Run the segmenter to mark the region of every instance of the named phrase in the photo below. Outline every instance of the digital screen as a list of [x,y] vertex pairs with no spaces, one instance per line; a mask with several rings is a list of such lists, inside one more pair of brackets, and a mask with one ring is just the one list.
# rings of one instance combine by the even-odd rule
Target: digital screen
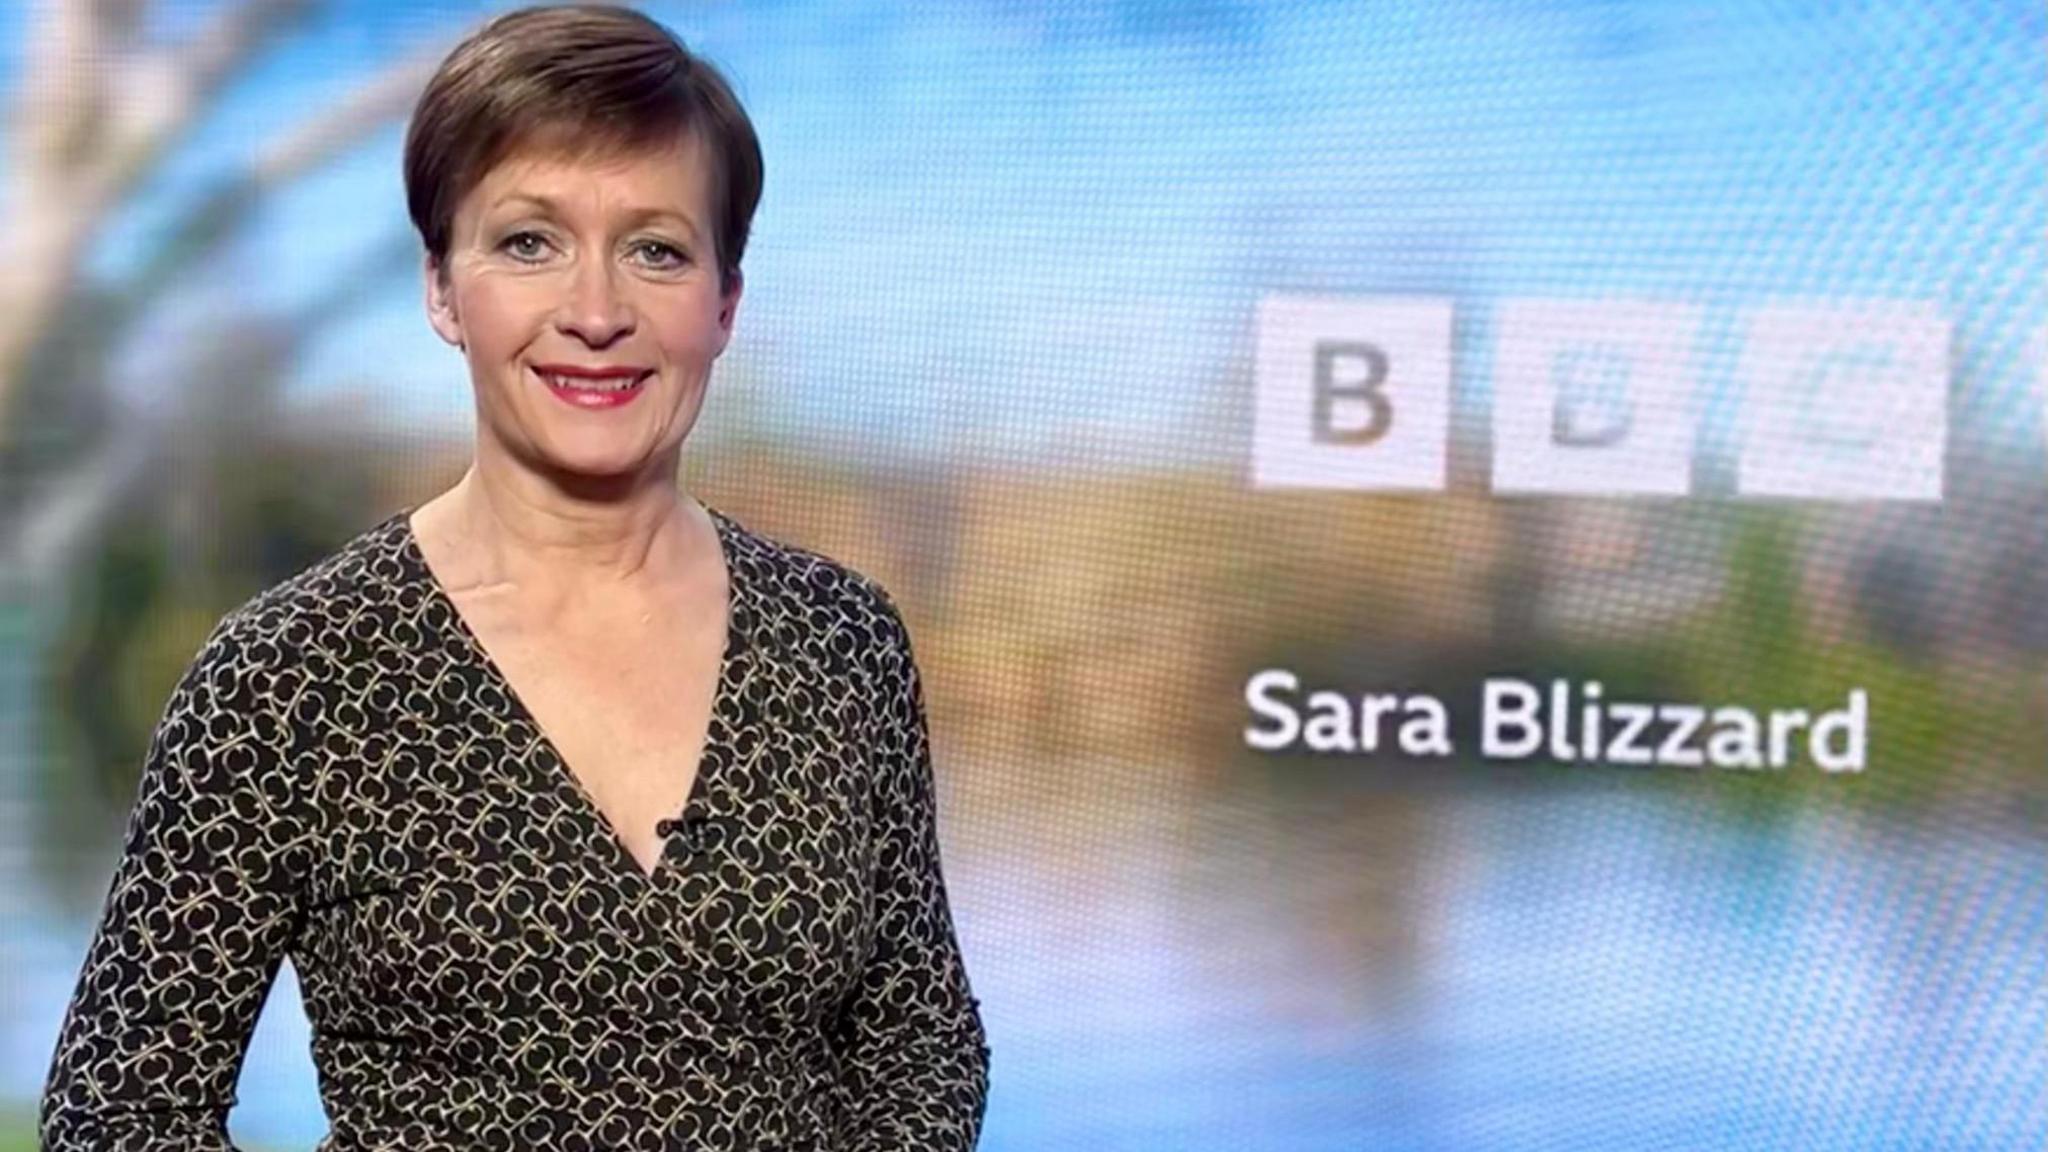
[[[828,555],[880,581],[903,611],[925,680],[950,904],[993,1054],[983,1149],[2038,1149],[2048,1144],[2048,404],[2048,9],[2018,0],[1145,2],[839,4],[641,4],[726,73],[759,130],[768,170],[735,331],[684,453],[684,487],[761,534]],[[6,308],[0,326],[0,1148],[33,1146],[35,1104],[118,850],[145,743],[175,680],[220,615],[462,474],[474,435],[464,361],[429,329],[399,163],[405,115],[432,64],[495,5],[336,1],[234,30],[238,4],[8,6],[0,15]],[[310,1148],[326,1133],[295,976],[284,967],[252,1040],[230,1129],[246,1149]]]

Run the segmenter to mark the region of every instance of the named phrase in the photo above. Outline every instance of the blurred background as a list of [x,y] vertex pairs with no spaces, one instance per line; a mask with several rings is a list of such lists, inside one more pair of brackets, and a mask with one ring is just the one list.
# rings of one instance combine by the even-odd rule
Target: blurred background
[[[952,904],[995,1053],[984,1149],[2033,1148],[2048,1144],[2048,496],[2042,423],[2048,179],[2048,14],[2033,0],[1377,0],[776,3],[644,4],[733,77],[769,158],[738,331],[687,453],[685,485],[758,531],[828,553],[882,580],[905,610],[928,681]],[[433,62],[494,5],[353,0],[50,0],[1,6],[0,261],[0,1149],[33,1147],[32,1108],[110,874],[146,740],[174,680],[220,614],[460,475],[472,428],[465,370],[428,329],[398,166],[404,116]],[[1761,499],[1743,483],[1743,403],[1760,309],[1875,299],[1947,322],[1934,492]],[[1520,302],[1559,299],[1683,305],[1698,426],[1683,495],[1544,495],[1504,490],[1496,339]],[[1454,308],[1440,480],[1418,492],[1256,483],[1253,429],[1258,370],[1262,300],[1434,298]],[[1480,761],[1468,707],[1487,676],[1599,678],[1610,697],[1825,709],[1870,692],[1870,763],[1857,775]],[[1270,666],[1341,691],[1431,691],[1453,705],[1463,757],[1431,761],[1251,752],[1244,682]],[[324,1131],[296,985],[286,966],[253,1041],[231,1130],[250,1149],[310,1148]],[[1834,385],[1845,410],[1893,411],[1883,373]]]

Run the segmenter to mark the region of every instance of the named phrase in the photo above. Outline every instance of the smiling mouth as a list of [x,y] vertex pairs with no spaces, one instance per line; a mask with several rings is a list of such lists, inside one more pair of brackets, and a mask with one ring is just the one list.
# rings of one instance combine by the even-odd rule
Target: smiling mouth
[[591,377],[544,372],[536,369],[536,373],[553,388],[564,390],[586,392],[624,392],[638,387],[650,377],[650,372],[633,375],[614,375]]

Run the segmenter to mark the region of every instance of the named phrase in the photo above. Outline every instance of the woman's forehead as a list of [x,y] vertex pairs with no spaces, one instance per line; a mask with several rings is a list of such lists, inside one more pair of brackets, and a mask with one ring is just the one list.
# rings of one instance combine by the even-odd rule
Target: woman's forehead
[[609,211],[638,212],[660,210],[700,218],[706,206],[709,177],[704,151],[692,137],[656,146],[591,148],[531,147],[516,149],[489,169],[467,198],[466,208],[486,212],[514,204],[561,210],[597,206]]

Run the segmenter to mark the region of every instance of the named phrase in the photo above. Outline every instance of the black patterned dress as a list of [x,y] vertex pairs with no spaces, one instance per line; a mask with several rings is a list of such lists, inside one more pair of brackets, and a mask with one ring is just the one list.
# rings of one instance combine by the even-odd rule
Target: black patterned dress
[[686,809],[664,824],[665,853],[650,879],[523,708],[428,569],[403,514],[223,619],[182,679],[155,734],[108,897],[55,1051],[40,1114],[48,1152],[189,1152],[230,1148],[224,1127],[251,1031],[282,958],[298,972],[329,1131],[317,1152],[400,1150],[968,1149],[975,1143],[986,1103],[988,1047],[958,948],[940,868],[922,690],[905,628],[882,588],[846,567],[764,538],[713,511],[730,573],[730,625],[702,762]]

